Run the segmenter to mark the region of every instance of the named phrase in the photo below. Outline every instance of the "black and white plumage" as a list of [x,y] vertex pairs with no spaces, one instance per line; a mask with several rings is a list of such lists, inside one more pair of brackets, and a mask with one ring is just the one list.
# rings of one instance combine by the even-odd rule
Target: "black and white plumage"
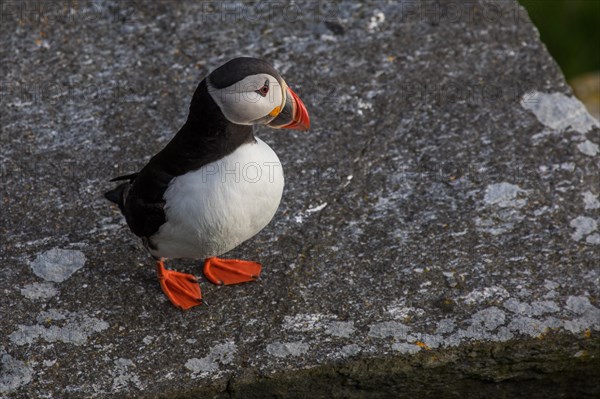
[[[279,204],[283,188],[283,172],[277,155],[261,140],[254,137],[251,125],[272,122],[274,118],[270,113],[276,107],[284,108],[287,86],[277,72],[266,62],[251,58],[237,58],[220,67],[200,83],[193,97],[187,121],[174,138],[138,173],[113,180],[129,180],[106,195],[109,199],[119,204],[132,231],[145,240],[153,256],[173,258],[184,257],[199,259],[222,254],[259,232],[271,219]],[[265,81],[269,81],[269,91],[265,97],[259,92]]]
[[185,258],[202,259],[221,255],[255,235],[269,223],[277,209],[282,195],[284,179],[280,161],[274,151],[265,143],[253,135],[253,125],[264,124],[274,128],[309,129],[309,118],[303,103],[287,85],[274,68],[264,61],[253,58],[236,58],[215,70],[199,84],[193,96],[186,122],[172,140],[137,173],[112,179],[125,182],[105,194],[108,199],[118,204],[132,232],[141,238],[152,255],[157,258]]

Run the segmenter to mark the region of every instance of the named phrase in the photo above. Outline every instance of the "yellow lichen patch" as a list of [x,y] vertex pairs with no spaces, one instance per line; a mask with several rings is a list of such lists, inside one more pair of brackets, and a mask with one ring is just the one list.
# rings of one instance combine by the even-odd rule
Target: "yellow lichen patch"
[[547,334],[551,332],[551,328],[547,327],[543,328],[545,329],[535,338],[542,340],[546,337]]
[[423,349],[427,350],[431,350],[431,348],[423,342],[421,341],[416,341],[415,344]]

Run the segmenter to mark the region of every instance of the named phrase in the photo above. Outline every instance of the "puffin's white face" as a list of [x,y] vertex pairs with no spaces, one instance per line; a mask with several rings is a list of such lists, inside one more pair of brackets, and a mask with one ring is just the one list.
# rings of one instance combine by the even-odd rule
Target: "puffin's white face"
[[265,73],[250,75],[230,86],[220,89],[213,87],[210,83],[210,79],[207,83],[208,91],[223,113],[228,120],[234,123],[243,125],[266,124],[273,120],[284,108],[286,101],[286,91],[287,87],[283,87],[275,77]]

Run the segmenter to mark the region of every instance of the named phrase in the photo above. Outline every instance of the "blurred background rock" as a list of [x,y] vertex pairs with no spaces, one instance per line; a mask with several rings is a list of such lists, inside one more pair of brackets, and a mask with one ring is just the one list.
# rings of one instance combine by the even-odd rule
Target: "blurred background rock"
[[554,58],[558,63],[578,98],[585,104],[589,111],[595,118],[600,119],[600,0],[518,0],[527,10],[530,17],[540,32],[541,38]]

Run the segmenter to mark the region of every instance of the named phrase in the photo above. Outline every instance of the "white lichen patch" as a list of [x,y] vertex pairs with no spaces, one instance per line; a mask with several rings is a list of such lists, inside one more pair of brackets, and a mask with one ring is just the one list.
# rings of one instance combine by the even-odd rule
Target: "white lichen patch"
[[568,296],[566,303],[566,309],[580,315],[582,315],[588,312],[597,310],[597,308],[592,305],[588,297],[584,296]]
[[185,367],[192,372],[192,376],[193,378],[210,376],[215,377],[219,375],[220,365],[229,365],[234,361],[235,355],[237,352],[237,345],[231,341],[224,342],[226,343],[216,345],[212,348],[210,350],[208,355],[202,358],[191,358],[185,363]]
[[323,328],[326,321],[332,317],[327,315],[317,313],[315,314],[299,314],[292,316],[285,316],[283,323],[283,328],[287,330],[300,331],[305,332]]
[[410,306],[406,306],[406,302],[404,299],[400,299],[391,303],[390,305],[386,306],[386,312],[393,318],[399,320],[418,317],[422,316],[426,313],[423,309]]
[[552,301],[534,301],[530,304],[526,302],[522,302],[514,298],[511,298],[504,302],[503,306],[508,310],[514,313],[522,315],[528,315],[539,316],[545,314],[558,312],[560,310],[559,305]]
[[505,312],[498,308],[494,306],[478,311],[472,316],[471,321],[472,326],[482,326],[486,330],[491,331],[504,324],[506,320],[506,316]]
[[586,237],[586,243],[588,244],[595,245],[599,245],[600,243],[600,234],[596,233],[592,234],[590,234],[590,235]]
[[294,217],[295,222],[301,224],[312,214],[317,213],[324,209],[328,205],[327,202],[325,202],[318,205],[309,207],[309,208],[304,211],[301,211],[297,213]]
[[538,316],[550,313],[554,313],[559,312],[560,308],[556,302],[547,300],[545,301],[534,301],[530,304],[532,305],[531,314],[535,316]]
[[444,345],[444,340],[443,335],[437,334],[416,334],[415,339],[407,339],[408,342],[414,343],[418,345],[422,345],[424,347],[428,349],[433,349]]
[[587,235],[597,230],[597,222],[593,218],[584,216],[579,216],[570,221],[570,226],[576,229],[572,234],[571,238],[576,241],[580,240]]
[[76,250],[54,248],[38,255],[30,264],[33,273],[47,281],[56,282],[60,283],[68,279],[71,275],[84,266],[86,259],[82,251]]
[[586,210],[591,210],[600,208],[600,201],[598,200],[598,196],[593,194],[591,191],[587,191],[583,193],[583,198],[584,206]]
[[547,331],[547,327],[538,320],[531,317],[525,316],[517,316],[512,319],[508,325],[508,329],[519,334],[526,335],[533,337],[536,337],[543,333]]
[[584,310],[579,310],[582,312],[579,317],[564,321],[564,329],[575,334],[583,332],[589,329],[600,330],[600,309],[590,304],[589,307]]
[[382,11],[376,10],[370,20],[367,26],[367,30],[370,32],[373,32],[378,29],[384,23],[385,19],[385,15]]
[[476,304],[494,300],[502,300],[510,296],[509,292],[504,288],[500,286],[493,286],[491,287],[486,287],[482,289],[477,289],[462,297],[466,304]]
[[324,209],[328,204],[329,203],[325,202],[313,207],[308,208],[306,211],[308,213],[315,213],[320,211]]
[[555,130],[564,131],[569,128],[583,134],[595,127],[599,127],[598,121],[590,115],[585,106],[576,98],[566,96],[560,93],[546,93],[533,91],[524,95],[521,100],[521,106],[526,109],[532,112],[540,122],[547,127]]
[[506,182],[501,182],[488,185],[484,191],[483,200],[485,207],[483,210],[484,214],[473,219],[478,231],[494,235],[501,235],[511,231],[525,218],[519,210],[527,204],[527,191],[514,184]]
[[514,298],[511,298],[504,302],[503,306],[508,310],[514,313],[521,314],[527,314],[531,313],[532,307],[528,303],[522,302]]
[[352,321],[347,322],[339,321],[332,321],[327,324],[325,331],[326,334],[331,335],[336,337],[349,338],[355,331],[354,322]]
[[[572,333],[580,333],[589,329],[600,330],[600,309],[594,306],[587,295],[571,296],[564,303],[548,300],[521,301],[511,296],[503,287],[495,286],[474,291],[463,298],[471,304],[482,304],[489,301],[502,302],[503,309],[497,306],[489,306],[474,312],[470,318],[459,322],[451,318],[439,321],[434,334],[422,333],[395,321],[382,322],[372,325],[368,335],[372,338],[396,338],[392,349],[408,354],[415,353],[423,348],[428,349],[457,346],[469,341],[484,341],[505,342],[519,336],[539,337],[551,330],[565,330]],[[556,282],[546,280],[543,287],[553,290],[559,286]]]
[[30,383],[33,377],[33,369],[23,361],[15,359],[10,355],[8,353],[0,352],[0,393],[4,394],[9,393]]
[[491,184],[486,187],[484,197],[484,202],[489,205],[494,205],[502,208],[509,207],[522,208],[527,202],[527,198],[519,198],[527,192],[518,186],[507,182],[500,182],[502,183]]
[[295,342],[277,342],[266,345],[266,349],[267,353],[273,356],[280,358],[285,358],[290,356],[295,357],[300,356],[307,353],[309,349],[309,345],[300,341]]
[[558,170],[562,170],[570,172],[574,172],[576,168],[576,167],[575,163],[571,162],[564,162],[558,165],[553,165],[553,169]]
[[353,322],[337,321],[336,316],[316,313],[314,314],[299,314],[292,316],[284,316],[283,327],[285,330],[297,332],[323,332],[326,334],[338,337],[349,337],[355,330]]
[[51,298],[57,295],[58,291],[53,283],[49,282],[38,283],[27,284],[20,290],[21,294],[28,299],[32,300],[47,299]]
[[361,352],[361,347],[356,344],[349,344],[351,345],[346,345],[342,347],[338,354],[340,358],[345,358],[355,356]]
[[392,350],[397,351],[404,354],[414,354],[420,351],[422,348],[416,344],[403,342],[399,342],[392,344]]
[[196,358],[191,358],[185,363],[185,367],[192,372],[194,376],[206,376],[207,374],[216,372],[219,368],[218,364],[208,357],[205,357],[200,359]]
[[482,231],[494,235],[501,235],[510,231],[514,228],[514,223],[508,222],[502,222],[498,223],[498,222],[491,219],[488,219],[477,217],[473,220],[479,231]]
[[[538,317],[547,313],[556,313],[560,311],[559,305],[550,301],[535,301],[530,304],[526,304],[509,300],[504,303],[506,307],[518,314],[511,316],[505,317],[508,324],[499,328],[496,335],[490,334],[484,331],[483,334],[473,334],[473,331],[459,332],[464,337],[468,336],[482,339],[501,340],[509,339],[516,334],[537,337],[551,330],[563,329],[573,333],[579,333],[589,328],[600,329],[600,310],[591,304],[587,296],[571,296],[567,299],[565,309],[576,315],[576,318],[566,319],[560,317],[552,316]],[[494,325],[487,325],[486,328]],[[501,321],[500,317],[497,322]]]
[[393,321],[385,321],[387,322],[382,322],[371,325],[368,334],[369,337],[380,338],[392,337],[396,339],[401,339],[405,341],[411,328],[399,322]]
[[133,387],[140,389],[143,387],[138,375],[130,370],[136,368],[132,360],[123,358],[120,358],[114,361],[115,367],[112,371],[113,380],[112,389],[115,393]]
[[43,340],[47,342],[60,342],[78,345],[86,344],[90,336],[107,329],[110,325],[101,319],[80,313],[72,313],[67,311],[52,310],[42,313],[37,317],[40,324],[30,325],[21,325],[17,326],[17,330],[10,334],[9,338],[12,343],[19,346],[33,343],[39,340]]
[[598,154],[599,150],[599,146],[589,140],[587,140],[577,145],[578,150],[584,154],[590,156],[595,156]]
[[437,324],[436,334],[439,335],[452,333],[455,329],[456,328],[455,321],[452,319],[441,319]]

